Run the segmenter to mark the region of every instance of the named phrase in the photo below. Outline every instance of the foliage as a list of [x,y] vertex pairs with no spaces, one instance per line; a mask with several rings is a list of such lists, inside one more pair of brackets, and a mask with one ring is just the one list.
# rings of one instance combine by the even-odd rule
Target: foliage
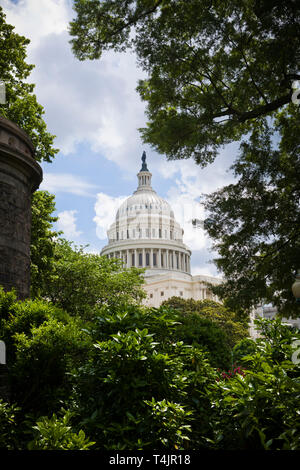
[[[247,362],[247,369],[243,375],[237,374],[229,380],[220,380],[216,382],[212,396],[215,410],[215,419],[214,423],[215,433],[214,441],[218,449],[235,450],[300,450],[299,400],[300,396],[299,366],[291,361],[292,341],[288,327],[280,326],[277,320],[259,323],[267,327],[268,335],[260,340],[257,351],[253,354],[245,358]],[[280,346],[280,355],[274,346],[274,345]]]
[[[234,350],[234,358],[243,362],[243,368],[238,364],[224,374],[210,366],[207,353],[195,342],[191,345],[184,341],[178,341],[178,330],[184,325],[182,313],[166,306],[157,309],[122,303],[98,306],[91,320],[86,324],[56,306],[41,300],[16,301],[14,292],[5,293],[0,289],[0,337],[5,340],[8,350],[8,368],[12,392],[12,405],[0,401],[1,447],[5,449],[64,450],[78,450],[82,449],[109,450],[202,450],[206,449],[227,450],[299,450],[300,435],[299,418],[300,383],[299,378],[300,366],[293,359],[300,337],[299,333],[284,325],[279,318],[272,320],[257,320],[260,336],[253,345],[247,338],[238,343]],[[195,315],[199,313],[186,313],[185,318]]]
[[19,412],[19,408],[15,406],[17,405],[7,403],[0,398],[0,427],[1,431],[0,436],[0,450],[15,450],[17,443],[17,427],[16,416]]
[[235,363],[232,368],[227,371],[222,371],[218,370],[219,374],[219,377],[215,380],[220,381],[220,379],[225,380],[223,379],[229,380],[234,377],[238,374],[245,376],[245,372],[243,368],[241,366],[235,367]]
[[176,329],[175,335],[177,339],[184,342],[184,343],[199,346],[207,351],[210,364],[214,367],[228,367],[231,363],[231,348],[229,347],[227,334],[225,332],[218,324],[210,319],[202,317],[197,313],[190,313],[187,315],[181,315],[181,322]]
[[14,345],[15,335],[23,333],[30,336],[32,327],[39,327],[46,321],[53,319],[53,318],[62,323],[66,323],[70,320],[70,316],[62,310],[46,302],[39,300],[30,301],[32,300],[17,301],[15,291],[5,292],[0,287],[0,328],[1,336],[6,343],[7,349],[7,359],[9,362],[14,360],[16,351]]
[[257,348],[255,341],[249,338],[244,338],[234,346],[233,351],[233,362],[241,365],[245,365],[244,361],[244,357],[251,355],[255,353]]
[[284,317],[299,316],[299,306],[295,301],[291,289],[295,274],[300,264],[300,246],[299,241],[300,213],[298,201],[300,196],[299,133],[300,118],[299,107],[292,105],[285,111],[279,114],[273,128],[281,135],[281,141],[277,149],[274,143],[274,132],[266,122],[261,124],[250,137],[249,142],[242,144],[240,157],[232,168],[239,179],[237,183],[225,187],[206,197],[205,206],[207,212],[206,229],[214,244],[218,257],[214,260],[218,268],[223,271],[226,281],[219,286],[212,287],[213,292],[226,300],[230,308],[248,309],[262,302],[274,304]]
[[108,259],[99,255],[84,252],[84,247],[72,247],[72,243],[62,239],[58,239],[55,245],[54,252],[53,273],[46,285],[41,286],[41,296],[74,315],[80,315],[88,320],[93,314],[93,310],[97,305],[106,304],[112,305],[124,302],[139,302],[146,294],[142,288],[143,280],[141,274],[141,270],[134,268],[124,269],[121,260],[113,259]]
[[37,191],[32,195],[31,210],[32,215],[31,226],[31,297],[38,297],[41,291],[43,291],[49,282],[53,271],[53,267],[55,248],[55,240],[62,232],[53,231],[52,224],[59,219],[52,215],[55,210],[55,196],[46,191]]
[[173,297],[162,303],[162,305],[175,309],[179,313],[183,323],[187,322],[192,323],[191,318],[189,321],[189,315],[198,316],[203,319],[211,321],[223,331],[227,345],[226,349],[231,348],[240,340],[248,335],[247,324],[247,317],[243,316],[237,316],[235,312],[231,311],[226,307],[220,303],[210,300],[205,300],[183,299],[179,297]]
[[213,160],[218,149],[229,142],[236,141],[248,133],[257,117],[270,115],[292,101],[292,81],[300,77],[295,68],[300,44],[299,23],[300,8],[297,2],[272,0],[227,0],[221,2],[217,0],[161,0],[107,0],[100,2],[93,0],[75,0],[73,7],[77,17],[69,24],[73,51],[80,60],[99,58],[104,50],[123,51],[130,47],[135,50],[140,66],[148,73],[148,78],[140,82],[138,89],[141,96],[147,103],[148,125],[142,132],[143,140],[153,145],[155,149],[171,158],[194,158],[197,163],[204,165]]
[[[73,399],[80,419],[78,423],[97,444],[106,449],[120,449],[175,448],[183,449],[188,444],[198,447],[204,446],[200,438],[209,431],[209,421],[208,404],[205,393],[206,384],[215,380],[215,374],[208,362],[206,355],[198,348],[173,340],[173,333],[177,323],[177,315],[166,309],[149,309],[131,306],[118,308],[118,314],[102,308],[101,316],[95,330],[90,332],[95,342],[95,349],[90,361],[85,364],[74,374],[75,392]],[[193,413],[197,414],[198,419],[193,419]]]
[[[42,413],[48,413],[57,409],[59,403],[68,400],[72,385],[68,374],[76,367],[82,363],[84,355],[88,354],[89,344],[83,333],[75,322],[71,321],[66,324],[53,319],[44,322],[40,327],[32,327],[30,334],[18,333],[14,335],[16,354],[16,358],[11,368],[11,379],[13,383],[12,395],[17,402],[21,404],[23,410]],[[24,383],[29,385],[24,392]]]
[[90,441],[85,435],[85,433],[81,430],[77,433],[73,432],[72,428],[70,425],[71,416],[70,412],[65,412],[61,418],[57,417],[54,413],[51,418],[45,417],[40,418],[34,427],[35,433],[34,439],[28,444],[28,450],[89,450],[95,443]]
[[53,147],[54,136],[47,131],[46,125],[43,119],[44,111],[43,107],[38,103],[36,97],[33,93],[35,85],[28,83],[28,78],[34,66],[26,63],[26,48],[30,41],[14,32],[14,27],[6,23],[2,7],[0,7],[0,79],[5,83],[6,93],[6,104],[0,104],[0,115],[12,121],[21,127],[29,136],[35,148],[35,159],[38,161],[45,161],[50,162],[55,156],[58,150]]
[[22,413],[31,413],[36,416],[53,411],[61,407],[61,402],[68,401],[72,386],[69,373],[87,358],[91,345],[88,335],[84,332],[82,322],[69,316],[66,312],[46,302],[39,300],[16,301],[10,293],[4,293],[2,289],[0,293],[0,326],[1,338],[5,341],[7,349],[7,359],[12,401],[22,408]]
[[266,350],[268,350],[271,357],[275,362],[286,360],[284,359],[290,360],[293,352],[293,342],[300,338],[299,331],[294,331],[294,329],[282,323],[281,318],[277,317],[274,319],[261,319],[259,318],[255,320],[256,327],[260,334],[260,338],[256,341],[259,345],[261,340]]
[[190,441],[191,425],[186,424],[188,416],[192,415],[192,412],[187,411],[181,406],[179,404],[170,402],[164,399],[164,400],[157,402],[153,397],[151,401],[145,401],[145,403],[151,407],[152,415],[151,419],[156,423],[156,427],[158,431],[157,438],[167,448],[175,447],[175,449],[184,448],[185,446],[185,441]]

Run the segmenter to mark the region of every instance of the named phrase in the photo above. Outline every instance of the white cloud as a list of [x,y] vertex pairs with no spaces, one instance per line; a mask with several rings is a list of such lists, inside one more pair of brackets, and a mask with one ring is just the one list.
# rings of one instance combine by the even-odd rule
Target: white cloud
[[160,172],[167,178],[169,176],[175,183],[170,188],[167,195],[167,199],[174,211],[176,219],[184,229],[184,241],[191,250],[200,250],[204,248],[209,248],[211,242],[208,236],[201,227],[195,228],[191,222],[194,218],[203,221],[206,215],[204,208],[201,203],[203,200],[203,194],[212,192],[233,181],[233,174],[224,172],[224,166],[220,165],[220,159],[223,164],[232,158],[223,152],[218,158],[215,163],[204,169],[199,168],[192,160],[179,161],[175,162],[161,162],[160,167]]
[[140,145],[140,139],[137,129],[145,124],[144,105],[135,90],[138,80],[145,74],[137,68],[135,55],[131,53],[123,53],[105,52],[99,61],[80,61],[75,58],[71,50],[68,22],[75,17],[71,0],[20,0],[17,5],[7,0],[0,0],[5,8],[8,22],[15,25],[17,33],[22,34],[32,40],[28,48],[28,61],[37,65],[28,79],[36,85],[35,91],[38,99],[45,109],[45,118],[49,131],[57,136],[55,144],[64,154],[75,153],[79,143],[88,143],[94,151],[115,162],[124,169],[128,169],[128,163],[134,168]]
[[77,214],[77,210],[67,210],[62,212],[58,213],[58,219],[57,224],[58,230],[62,230],[64,233],[63,235],[65,238],[73,240],[74,238],[78,238],[82,233],[83,232],[78,231],[76,227],[76,219],[77,221],[75,214]]
[[39,42],[41,38],[47,36],[52,33],[59,34],[67,28],[72,9],[71,8],[71,0],[19,0],[16,4],[10,0],[1,0],[0,5],[4,8],[8,23],[9,22],[16,27],[16,32],[23,35],[31,40],[31,49],[39,46]]
[[205,265],[197,265],[191,266],[191,274],[194,276],[201,275],[206,276],[219,277],[221,280],[222,276],[217,271],[214,265],[209,265],[209,268],[206,263]]
[[56,194],[60,192],[71,193],[77,195],[82,196],[95,197],[95,192],[96,186],[87,182],[81,178],[77,176],[71,174],[65,173],[45,173],[44,177],[39,189],[48,191]]
[[117,210],[122,203],[126,200],[128,196],[114,197],[108,195],[103,193],[97,193],[97,200],[94,207],[95,207],[96,216],[92,219],[96,224],[96,233],[99,239],[103,240],[107,238],[107,231],[110,225],[114,222]]

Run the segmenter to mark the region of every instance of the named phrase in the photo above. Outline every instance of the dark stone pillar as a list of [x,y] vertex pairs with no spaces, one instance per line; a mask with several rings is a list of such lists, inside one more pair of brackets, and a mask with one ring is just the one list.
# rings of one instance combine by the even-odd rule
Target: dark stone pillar
[[31,225],[31,195],[39,186],[42,180],[42,170],[40,166],[34,159],[34,148],[31,141],[26,133],[14,123],[0,116],[0,285],[7,291],[15,287],[19,300],[30,296],[30,247]]

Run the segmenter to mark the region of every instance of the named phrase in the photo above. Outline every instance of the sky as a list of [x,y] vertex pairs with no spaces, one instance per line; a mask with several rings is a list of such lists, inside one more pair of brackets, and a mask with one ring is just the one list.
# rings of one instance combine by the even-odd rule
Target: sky
[[56,136],[54,144],[59,151],[52,163],[42,163],[43,181],[39,189],[46,190],[55,195],[56,209],[54,214],[59,218],[54,228],[64,232],[64,237],[78,245],[86,246],[85,251],[99,254],[107,242],[106,233],[120,204],[137,189],[137,174],[140,169],[142,152],[146,151],[148,169],[152,172],[152,188],[171,205],[176,219],[184,230],[184,243],[192,250],[191,265],[192,274],[220,276],[212,261],[216,254],[211,250],[212,242],[202,228],[194,228],[190,222],[194,217],[203,220],[205,215],[199,201],[202,194],[207,194],[235,181],[229,169],[239,149],[234,143],[221,151],[214,163],[202,170],[192,159],[180,161],[170,161],[142,142],[138,129],[146,126],[145,105],[136,91],[138,80],[145,77],[144,72],[137,67],[134,52],[121,53],[105,52],[100,60],[80,62],[72,53],[68,31],[69,22],[75,17],[71,0],[0,0],[8,23],[15,27],[15,32],[29,39],[27,63],[36,65],[29,78],[30,83],[35,83],[35,95],[45,111],[44,118],[49,132]]

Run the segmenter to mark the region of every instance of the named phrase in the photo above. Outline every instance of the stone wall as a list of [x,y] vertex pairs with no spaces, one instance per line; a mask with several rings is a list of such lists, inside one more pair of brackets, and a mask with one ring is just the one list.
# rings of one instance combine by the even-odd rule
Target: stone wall
[[42,180],[42,170],[40,166],[34,159],[34,148],[26,133],[12,122],[0,116],[0,285],[6,290],[16,289],[18,298],[22,299],[29,297],[30,287],[30,244],[31,222],[31,194],[37,189]]

